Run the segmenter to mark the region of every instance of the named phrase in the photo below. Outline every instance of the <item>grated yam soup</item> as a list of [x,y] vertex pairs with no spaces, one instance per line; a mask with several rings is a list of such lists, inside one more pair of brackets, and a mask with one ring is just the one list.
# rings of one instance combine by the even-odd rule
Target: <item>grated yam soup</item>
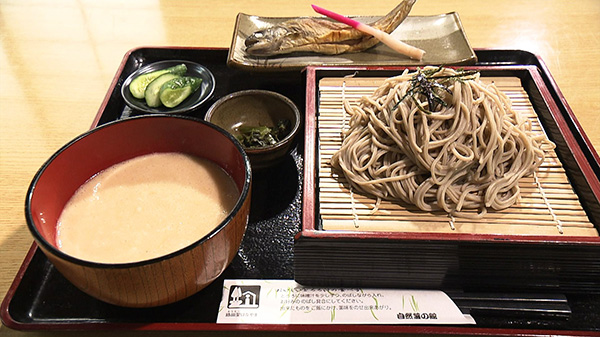
[[79,259],[103,263],[121,263],[141,261],[158,257],[174,252],[204,237],[223,221],[233,208],[239,197],[239,192],[233,180],[221,167],[209,160],[180,153],[155,153],[137,157],[112,166],[98,173],[79,188],[66,205],[58,221],[56,242],[60,250]]

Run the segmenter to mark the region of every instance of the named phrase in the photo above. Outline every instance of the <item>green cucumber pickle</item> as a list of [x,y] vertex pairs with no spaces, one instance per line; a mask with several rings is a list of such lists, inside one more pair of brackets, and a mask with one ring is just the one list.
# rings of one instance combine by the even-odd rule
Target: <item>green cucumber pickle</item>
[[180,77],[180,76],[175,74],[167,73],[160,76],[151,82],[147,87],[144,94],[145,99],[146,103],[149,107],[160,107],[161,103],[159,96],[159,94],[163,84],[173,79]]
[[169,68],[153,71],[148,73],[142,74],[133,79],[130,83],[129,88],[131,94],[136,98],[140,99],[144,99],[145,91],[149,84],[153,81],[160,76],[164,74],[169,73],[182,76],[187,72],[187,68],[185,64],[180,64]]
[[160,90],[160,100],[164,106],[171,108],[178,105],[193,93],[199,89],[202,82],[201,78],[185,76],[170,80],[163,84]]

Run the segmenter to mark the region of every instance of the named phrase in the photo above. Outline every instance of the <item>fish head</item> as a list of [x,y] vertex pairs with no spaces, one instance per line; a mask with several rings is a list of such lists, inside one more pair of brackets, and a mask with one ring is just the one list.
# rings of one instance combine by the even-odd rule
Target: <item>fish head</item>
[[245,43],[247,54],[258,56],[267,56],[280,54],[282,46],[285,40],[289,38],[291,32],[284,27],[278,26],[272,26],[255,32],[246,38]]

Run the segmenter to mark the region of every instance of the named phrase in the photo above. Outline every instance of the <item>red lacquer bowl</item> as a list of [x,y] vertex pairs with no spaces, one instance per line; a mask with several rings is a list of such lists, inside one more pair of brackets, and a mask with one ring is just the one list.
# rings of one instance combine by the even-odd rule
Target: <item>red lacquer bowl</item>
[[[25,210],[28,227],[39,247],[58,270],[71,282],[80,289],[93,297],[112,304],[129,307],[149,307],[167,304],[183,299],[201,290],[217,278],[225,269],[236,255],[247,226],[250,206],[251,172],[249,160],[238,141],[225,131],[209,123],[188,117],[160,115],[153,115],[130,118],[106,124],[91,130],[71,141],[55,153],[37,172],[28,190]],[[218,164],[232,177],[241,193],[233,211],[214,230],[204,237],[199,237],[193,244],[164,256],[139,262],[110,264],[85,261],[68,255],[56,248],[56,225],[62,210],[75,191],[93,175],[117,163],[142,155],[157,152],[180,152],[208,159]]]

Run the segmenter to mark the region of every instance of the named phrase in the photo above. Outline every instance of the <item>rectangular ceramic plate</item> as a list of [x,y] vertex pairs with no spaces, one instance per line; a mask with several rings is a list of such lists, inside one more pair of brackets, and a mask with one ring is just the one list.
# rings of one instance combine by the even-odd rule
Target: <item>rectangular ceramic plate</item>
[[[481,307],[464,302],[472,302],[462,294],[450,294],[464,311],[470,309],[477,322],[477,326],[337,325],[281,325],[215,324],[224,278],[235,279],[253,278],[272,279],[294,279],[294,236],[301,230],[303,164],[304,142],[300,134],[297,144],[283,165],[254,176],[250,223],[238,255],[220,278],[192,297],[164,307],[145,309],[131,309],[115,307],[91,298],[71,285],[52,265],[34,243],[31,247],[2,303],[1,312],[3,323],[11,329],[26,330],[173,330],[205,331],[204,335],[214,335],[214,331],[248,332],[273,331],[295,335],[299,332],[332,332],[477,335],[504,335],[527,336],[552,334],[581,336],[600,331],[600,301],[597,296],[571,296],[567,298],[570,310],[562,310],[563,297],[544,297],[546,302],[558,302],[558,311],[543,313],[536,312],[536,306],[521,309],[522,299],[508,303],[510,294],[479,294],[485,298],[501,298]],[[277,91],[289,97],[304,111],[304,74],[299,72],[256,74],[249,77],[247,72],[226,67],[228,49],[187,48],[183,47],[150,47],[134,49],[127,54],[118,70],[94,121],[94,127],[133,114],[126,106],[120,94],[120,87],[129,73],[146,64],[167,59],[182,59],[197,62],[209,68],[216,78],[215,95],[207,105],[190,114],[201,119],[209,105],[220,97],[234,91],[246,89],[264,89]],[[544,75],[547,71],[535,56],[527,52],[510,50],[477,50],[479,64],[536,64]],[[536,296],[525,294],[524,299],[539,301]],[[585,144],[587,139],[577,139],[578,143]]]
[[[376,65],[381,66],[439,64],[452,65],[460,65],[476,63],[477,58],[468,41],[457,13],[453,12],[435,16],[408,16],[391,35],[409,44],[422,49],[426,52],[422,61],[414,60],[395,52],[388,47],[380,43],[374,47],[359,53],[346,53],[338,55],[322,55],[311,53],[294,53],[269,57],[256,57],[246,53],[244,42],[247,37],[256,31],[293,18],[262,17],[238,13],[230,51],[228,57],[228,64],[234,66],[257,71],[279,71],[289,69],[300,69],[306,66],[313,65],[342,66],[361,66]],[[375,21],[378,17],[354,17],[358,21],[369,23]]]

